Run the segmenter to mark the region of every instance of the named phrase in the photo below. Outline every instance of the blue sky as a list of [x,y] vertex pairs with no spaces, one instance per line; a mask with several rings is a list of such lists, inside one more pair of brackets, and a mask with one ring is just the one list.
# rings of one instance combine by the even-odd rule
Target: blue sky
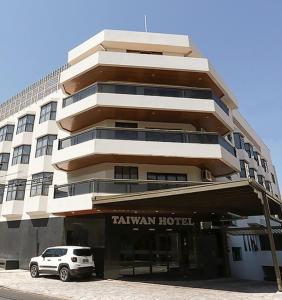
[[0,101],[2,102],[26,86],[39,79],[53,69],[65,63],[67,58],[67,51],[103,29],[119,29],[144,31],[144,14],[147,14],[148,31],[155,32],[186,34],[190,35],[202,53],[209,58],[219,73],[239,100],[241,111],[270,148],[280,181],[282,184],[282,135],[281,131],[282,95],[282,0],[199,0],[195,1],[185,0],[118,0],[105,0],[101,1],[89,0],[2,0],[0,10]]

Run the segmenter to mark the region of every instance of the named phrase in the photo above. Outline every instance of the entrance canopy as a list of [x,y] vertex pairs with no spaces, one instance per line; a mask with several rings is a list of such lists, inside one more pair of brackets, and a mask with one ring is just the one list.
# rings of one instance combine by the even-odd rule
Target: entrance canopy
[[279,199],[275,198],[262,187],[253,180],[243,180],[239,181],[227,182],[221,183],[203,184],[195,186],[143,192],[108,196],[93,196],[93,209],[109,209],[125,211],[133,210],[140,212],[171,212],[191,215],[196,214],[202,215],[217,214],[225,215],[227,214],[243,216],[263,215],[263,196],[267,197],[269,204],[271,215],[281,214],[281,203]]

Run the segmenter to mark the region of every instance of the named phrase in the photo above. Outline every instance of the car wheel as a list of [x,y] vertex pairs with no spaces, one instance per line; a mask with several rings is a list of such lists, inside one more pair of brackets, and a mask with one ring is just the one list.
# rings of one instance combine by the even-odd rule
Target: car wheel
[[32,278],[37,278],[39,277],[39,273],[38,266],[36,264],[32,264],[34,265],[31,265],[30,269],[30,273]]
[[59,272],[59,276],[61,281],[66,282],[70,280],[70,276],[69,269],[66,267],[62,267]]

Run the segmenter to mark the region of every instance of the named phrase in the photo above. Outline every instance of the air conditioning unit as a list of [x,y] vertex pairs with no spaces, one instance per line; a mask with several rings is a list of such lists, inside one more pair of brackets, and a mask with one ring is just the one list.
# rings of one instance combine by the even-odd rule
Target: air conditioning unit
[[202,170],[202,175],[201,173],[202,179],[203,181],[207,182],[211,182],[213,178],[212,177],[212,173],[208,170]]

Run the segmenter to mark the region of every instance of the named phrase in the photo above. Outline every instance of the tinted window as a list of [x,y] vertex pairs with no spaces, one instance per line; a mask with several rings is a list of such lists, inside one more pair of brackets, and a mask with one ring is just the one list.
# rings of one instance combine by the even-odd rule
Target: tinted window
[[75,249],[74,251],[73,249],[73,254],[77,256],[91,256],[92,254],[90,249]]
[[43,253],[45,257],[58,257],[66,255],[67,251],[67,249],[63,248],[55,248],[53,249],[48,249]]

